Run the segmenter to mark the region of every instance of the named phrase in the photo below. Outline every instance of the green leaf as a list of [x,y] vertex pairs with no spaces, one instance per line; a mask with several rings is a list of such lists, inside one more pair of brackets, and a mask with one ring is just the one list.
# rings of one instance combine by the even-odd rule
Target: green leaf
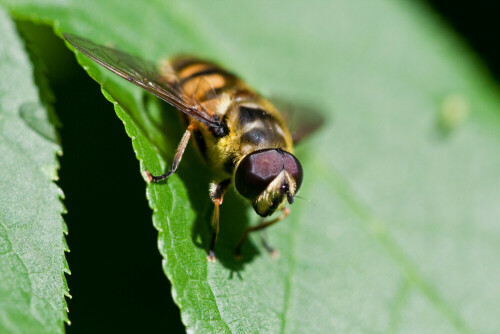
[[66,311],[67,307],[64,296],[68,294],[64,273],[69,272],[64,253],[67,248],[63,234],[67,229],[60,215],[65,211],[61,202],[62,192],[53,182],[57,178],[58,162],[55,154],[61,154],[61,148],[57,141],[53,112],[47,102],[52,98],[41,74],[31,63],[13,23],[6,12],[0,6],[0,33],[2,40],[0,49],[0,171],[0,333],[64,333],[64,321],[68,320]]
[[[4,0],[17,17],[53,23],[58,32],[72,32],[153,60],[180,53],[190,53],[211,58],[228,67],[266,95],[291,97],[302,102],[312,101],[328,118],[320,133],[297,150],[306,172],[301,195],[309,201],[295,201],[290,218],[268,230],[268,237],[281,252],[281,258],[273,261],[264,253],[256,234],[244,248],[245,261],[239,263],[232,260],[232,249],[246,224],[255,224],[258,218],[235,196],[230,194],[222,207],[221,234],[217,249],[219,262],[210,265],[205,259],[211,209],[207,193],[208,174],[196,154],[190,151],[176,174],[167,183],[147,186],[166,276],[172,281],[174,299],[181,309],[183,321],[190,332],[446,332],[496,332],[500,322],[500,268],[497,257],[499,251],[500,183],[500,125],[498,89],[468,50],[424,6],[401,1],[374,0],[361,3],[350,1],[177,1],[149,2],[115,1],[75,2],[58,5],[52,1]],[[182,130],[174,114],[137,88],[97,67],[80,54],[78,60],[101,85],[125,126],[143,170],[160,173],[169,166]]]

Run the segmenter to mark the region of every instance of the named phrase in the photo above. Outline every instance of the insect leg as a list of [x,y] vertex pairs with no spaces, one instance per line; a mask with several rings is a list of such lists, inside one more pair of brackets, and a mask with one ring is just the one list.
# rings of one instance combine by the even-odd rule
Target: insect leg
[[[255,226],[247,228],[244,232],[238,243],[236,247],[235,253],[235,257],[240,258],[241,256],[241,248],[243,244],[246,240],[250,232],[261,230],[278,222],[282,220],[288,216],[290,212],[290,210],[287,206],[282,209],[282,214],[279,216],[269,221],[261,221],[261,223]],[[269,248],[270,248],[268,244],[266,244]],[[268,248],[265,245],[266,249]]]
[[261,230],[261,239],[262,245],[271,256],[272,258],[276,258],[279,256],[279,252],[268,242],[267,237],[265,234],[265,231],[267,230]]
[[149,182],[158,182],[166,179],[177,170],[179,164],[181,160],[186,147],[189,141],[194,125],[192,122],[188,127],[183,136],[178,146],[172,165],[169,171],[164,174],[157,176],[153,176],[149,171],[145,170],[144,173],[147,178]]
[[215,254],[214,250],[218,235],[219,231],[219,206],[222,204],[224,195],[231,181],[230,179],[227,179],[218,184],[212,183],[211,182],[209,194],[211,199],[214,204],[214,209],[211,222],[212,229],[213,229],[209,252],[207,259],[210,262],[215,262]]

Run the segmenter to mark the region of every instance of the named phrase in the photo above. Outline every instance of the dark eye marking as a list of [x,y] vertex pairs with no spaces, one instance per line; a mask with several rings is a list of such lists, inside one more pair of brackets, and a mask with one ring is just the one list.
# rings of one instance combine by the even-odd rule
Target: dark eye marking
[[239,193],[247,198],[252,199],[256,197],[265,190],[268,185],[280,174],[284,167],[284,161],[281,153],[274,149],[270,149],[253,152],[244,158],[236,170],[235,177],[235,186]]

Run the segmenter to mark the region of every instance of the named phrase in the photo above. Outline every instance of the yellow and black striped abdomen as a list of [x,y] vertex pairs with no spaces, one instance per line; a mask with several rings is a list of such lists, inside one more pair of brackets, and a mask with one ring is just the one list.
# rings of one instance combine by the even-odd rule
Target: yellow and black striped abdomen
[[180,87],[187,96],[195,98],[198,102],[203,103],[221,96],[222,93],[230,93],[239,90],[248,90],[241,80],[231,73],[212,63],[194,58],[184,57],[174,59],[171,63],[171,66],[178,78]]

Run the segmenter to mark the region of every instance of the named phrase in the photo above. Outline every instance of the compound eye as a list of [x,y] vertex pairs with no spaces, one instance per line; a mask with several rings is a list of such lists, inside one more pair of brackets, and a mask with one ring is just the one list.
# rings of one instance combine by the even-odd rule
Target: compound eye
[[267,187],[280,173],[283,169],[284,165],[283,154],[274,149],[253,152],[244,158],[238,166],[235,175],[235,187],[240,194],[249,199],[254,199],[264,191]]
[[296,183],[296,186],[295,193],[298,191],[302,183],[303,177],[303,172],[302,167],[299,161],[294,155],[287,152],[283,152],[284,166],[285,170],[293,177]]

